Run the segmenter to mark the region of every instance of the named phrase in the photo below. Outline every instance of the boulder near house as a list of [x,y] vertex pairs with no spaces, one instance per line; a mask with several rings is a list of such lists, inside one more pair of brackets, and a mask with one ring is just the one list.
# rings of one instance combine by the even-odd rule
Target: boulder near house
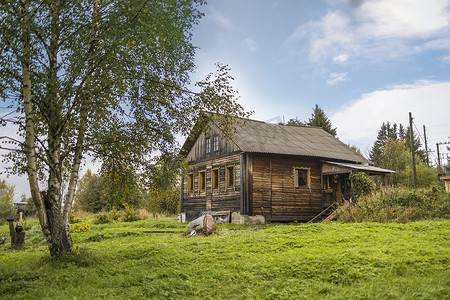
[[270,124],[253,120],[236,119],[232,124],[232,133],[228,136],[216,125],[217,115],[210,118],[200,118],[184,144],[181,151],[188,165],[187,175],[182,179],[181,204],[181,219],[189,221],[205,213],[226,215],[226,221],[242,223],[253,218],[258,218],[264,222],[279,221],[309,221],[335,203],[345,201],[353,197],[353,186],[348,176],[352,171],[359,170],[374,174],[384,174],[392,171],[370,166],[368,160],[322,129],[315,127]]

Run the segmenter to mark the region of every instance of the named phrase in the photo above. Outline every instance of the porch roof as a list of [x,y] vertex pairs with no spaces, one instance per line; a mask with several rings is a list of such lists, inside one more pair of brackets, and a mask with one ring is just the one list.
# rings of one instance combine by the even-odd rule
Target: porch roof
[[374,175],[379,175],[384,174],[395,173],[395,171],[391,170],[363,164],[347,163],[342,162],[322,161],[326,164],[332,165],[329,167],[331,168],[325,168],[324,166],[322,174],[325,175],[345,173],[349,173],[353,170],[359,170],[367,172]]

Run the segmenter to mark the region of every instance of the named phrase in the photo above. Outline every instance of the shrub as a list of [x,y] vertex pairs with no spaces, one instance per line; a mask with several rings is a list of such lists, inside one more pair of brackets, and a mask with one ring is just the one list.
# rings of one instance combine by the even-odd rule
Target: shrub
[[78,224],[80,223],[71,224],[70,227],[69,231],[70,233],[79,232],[88,232],[90,231],[90,227],[88,223],[84,222],[86,223]]
[[365,173],[363,172],[355,172],[351,174],[350,175],[350,179],[354,184],[355,194],[358,199],[363,196],[367,196],[371,194],[373,192],[375,185],[371,178]]
[[6,237],[1,231],[0,234],[0,244],[4,244],[5,243],[7,238]]
[[433,187],[426,189],[409,189],[401,188],[381,190],[373,195],[360,198],[355,204],[346,210],[340,213],[338,219],[344,222],[389,222],[391,221],[403,223],[422,219],[443,218],[450,218],[450,194],[441,189]]
[[7,222],[6,219],[7,217],[11,216],[15,218],[17,214],[17,210],[12,202],[4,202],[0,201],[0,225],[1,225]]
[[111,220],[116,220],[120,219],[122,215],[122,211],[118,210],[114,208],[109,212],[109,216]]
[[70,213],[69,219],[69,223],[76,223],[80,221],[78,218],[77,219],[74,213],[74,210],[71,210]]
[[123,217],[123,221],[126,222],[131,222],[135,221],[140,220],[142,219],[139,214],[139,211],[137,210],[133,207],[126,206],[125,209]]
[[94,222],[96,224],[105,224],[111,222],[110,216],[109,214],[104,212],[105,213],[99,213],[93,218],[95,219]]
[[164,214],[171,215],[175,215],[179,212],[180,194],[180,189],[177,185],[169,190],[153,191],[147,195],[146,199],[144,203],[144,207],[147,211],[151,212]]

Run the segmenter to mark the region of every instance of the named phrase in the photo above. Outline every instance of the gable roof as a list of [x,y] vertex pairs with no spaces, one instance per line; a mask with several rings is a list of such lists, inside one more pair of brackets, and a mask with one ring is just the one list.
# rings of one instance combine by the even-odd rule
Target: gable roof
[[[313,157],[367,164],[370,162],[336,138],[321,128],[317,127],[270,124],[264,122],[247,119],[239,119],[239,122],[235,122],[233,126],[235,130],[231,137],[231,141],[235,143],[243,152],[291,155]],[[181,150],[181,154],[187,155],[201,132],[197,129],[205,125],[203,120],[203,124],[197,123],[194,127],[193,133],[187,139]]]

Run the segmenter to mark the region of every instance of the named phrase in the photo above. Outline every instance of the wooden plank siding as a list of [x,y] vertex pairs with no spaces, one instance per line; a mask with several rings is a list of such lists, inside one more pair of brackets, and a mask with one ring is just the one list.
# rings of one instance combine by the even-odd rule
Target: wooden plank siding
[[[292,221],[296,220],[305,221],[310,219],[322,211],[321,166],[321,162],[315,159],[289,156],[267,155],[253,155],[253,166],[252,209],[254,215],[262,214],[266,217],[267,221]],[[295,168],[309,169],[310,180],[309,187],[295,187]]]
[[[184,178],[182,187],[183,197],[183,210],[186,214],[186,220],[192,220],[199,216],[202,212],[209,211],[224,211],[222,210],[240,211],[241,205],[241,157],[240,153],[236,151],[237,146],[232,146],[229,142],[214,132],[206,134],[202,134],[187,157],[188,165],[187,174],[193,174],[194,180],[194,190],[188,191],[188,180]],[[227,187],[227,167],[234,167],[233,187]],[[213,190],[212,173],[214,169],[219,169],[219,188]],[[200,188],[200,172],[206,171],[206,184],[204,192]],[[212,149],[210,153],[205,153],[205,140],[209,135]],[[219,136],[219,146],[216,152],[213,149],[213,136]]]
[[[218,128],[212,127],[209,131],[201,134],[200,135],[194,144],[194,145],[186,157],[186,162],[194,164],[198,162],[209,160],[217,157],[229,155],[229,154],[241,152],[241,151],[237,145],[231,141],[224,138]],[[214,151],[213,144],[213,139],[216,135],[218,138],[218,149]],[[206,153],[206,141],[209,138],[210,145],[210,151]]]

